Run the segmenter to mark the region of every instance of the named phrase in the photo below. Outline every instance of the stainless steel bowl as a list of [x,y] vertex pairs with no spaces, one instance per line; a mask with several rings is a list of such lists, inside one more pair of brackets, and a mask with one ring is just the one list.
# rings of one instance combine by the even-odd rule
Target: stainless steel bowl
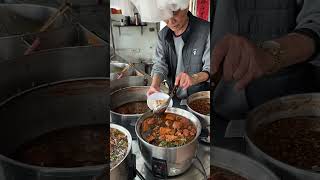
[[280,177],[284,179],[297,180],[320,180],[320,173],[315,172],[301,169],[289,165],[277,160],[265,153],[256,146],[253,140],[254,133],[261,124],[267,124],[280,119],[301,116],[313,116],[320,117],[320,93],[311,93],[309,94],[305,94],[293,95],[273,100],[266,103],[258,107],[251,112],[250,112],[247,120],[246,131],[245,137],[247,142],[247,147],[248,153],[272,169],[277,173],[283,177]]
[[181,174],[185,172],[192,164],[193,160],[196,155],[198,147],[198,138],[200,134],[201,130],[201,124],[197,117],[191,113],[185,110],[177,108],[169,107],[166,111],[167,113],[171,113],[179,115],[188,118],[195,126],[197,130],[197,134],[193,140],[187,144],[179,147],[174,147],[170,148],[160,147],[150,144],[141,137],[140,130],[143,120],[152,116],[153,114],[150,112],[143,114],[138,120],[136,124],[135,130],[138,137],[139,148],[148,168],[152,170],[152,163],[154,158],[162,160],[166,162],[167,168],[168,176],[173,176]]
[[210,157],[211,165],[222,168],[228,170],[248,179],[249,180],[279,180],[279,179],[274,173],[258,162],[251,159],[239,153],[217,147],[211,147],[211,153]]
[[198,117],[199,117],[200,120],[203,127],[211,126],[210,125],[210,115],[207,115],[201,114],[193,110],[189,105],[189,104],[195,100],[202,99],[202,98],[206,98],[210,99],[210,91],[201,91],[196,93],[195,93],[191,95],[187,98],[187,107],[188,111],[190,111]]
[[110,123],[110,128],[112,128],[116,129],[120,131],[126,135],[128,140],[128,147],[127,152],[124,158],[116,165],[110,169],[110,180],[128,180],[129,178],[129,165],[132,161],[131,162],[132,144],[132,138],[130,133],[128,130],[121,126],[114,124]]
[[135,130],[134,128],[138,118],[142,116],[142,114],[121,114],[114,111],[112,110],[118,107],[127,103],[139,101],[146,101],[147,103],[147,90],[150,88],[147,86],[135,86],[131,87],[123,88],[121,89],[111,93],[110,112],[111,118],[111,122],[121,125],[128,129],[130,133],[134,135],[135,134]]

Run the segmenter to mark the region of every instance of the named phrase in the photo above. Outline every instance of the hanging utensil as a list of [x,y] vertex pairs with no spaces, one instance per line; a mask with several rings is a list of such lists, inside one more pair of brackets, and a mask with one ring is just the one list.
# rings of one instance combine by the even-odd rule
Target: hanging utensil
[[[59,17],[65,13],[71,6],[71,3],[67,0],[62,4],[64,5],[60,6],[56,13],[51,16],[44,24],[40,29],[39,32],[43,32],[47,30],[57,19]],[[32,43],[30,47],[24,52],[24,55],[27,55],[31,53],[37,48],[39,47],[40,43],[40,39],[41,38],[37,37],[36,38]]]
[[122,78],[127,71],[132,67],[135,66],[131,63],[130,62],[128,66],[127,66],[118,74],[117,79],[118,79]]

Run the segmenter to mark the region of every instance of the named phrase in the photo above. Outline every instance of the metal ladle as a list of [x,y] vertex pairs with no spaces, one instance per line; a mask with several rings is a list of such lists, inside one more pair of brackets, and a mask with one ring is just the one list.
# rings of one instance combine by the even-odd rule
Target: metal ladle
[[178,87],[176,84],[170,94],[170,96],[165,103],[161,105],[154,108],[153,110],[153,114],[154,114],[159,117],[159,116],[165,112],[173,96],[175,95],[178,88]]

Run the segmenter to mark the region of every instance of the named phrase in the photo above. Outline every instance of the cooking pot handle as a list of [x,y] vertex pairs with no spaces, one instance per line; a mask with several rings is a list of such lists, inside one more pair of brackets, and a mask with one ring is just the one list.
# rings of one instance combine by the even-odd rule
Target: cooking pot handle
[[200,136],[199,134],[199,138],[207,138],[208,137],[210,133],[208,129],[209,128],[203,128],[201,131]]
[[137,172],[136,174],[136,158],[135,154],[131,154],[131,163],[129,163],[129,174],[130,172],[129,176],[131,180],[134,180],[136,176]]

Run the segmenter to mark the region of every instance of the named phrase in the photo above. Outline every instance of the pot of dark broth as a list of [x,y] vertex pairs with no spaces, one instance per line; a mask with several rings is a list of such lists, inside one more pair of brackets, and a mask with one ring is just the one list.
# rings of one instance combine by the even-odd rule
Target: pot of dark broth
[[135,131],[134,129],[137,119],[150,109],[148,108],[147,103],[147,91],[149,88],[149,86],[133,86],[131,87],[123,88],[114,92],[112,92],[110,96],[111,98],[110,104],[110,108],[111,122],[121,125],[128,129],[132,136],[135,137]]
[[2,123],[0,127],[0,171],[3,169],[3,173],[0,173],[0,180],[36,180],[90,180],[99,174],[107,167],[106,148],[108,128],[107,129],[109,94],[108,90],[109,82],[109,78],[86,78],[61,81],[40,86],[21,93],[7,100],[0,104],[0,114]]
[[206,127],[210,125],[210,91],[200,91],[202,92],[198,92],[191,95],[187,98],[187,107],[189,111],[190,111],[198,117],[199,117],[200,120],[203,127]]
[[248,151],[250,154],[261,161],[266,164],[285,179],[300,180],[316,180],[320,179],[320,174],[319,170],[320,164],[320,94],[314,93],[306,94],[293,95],[276,99],[268,102],[256,108],[249,114],[246,127],[246,136]]

